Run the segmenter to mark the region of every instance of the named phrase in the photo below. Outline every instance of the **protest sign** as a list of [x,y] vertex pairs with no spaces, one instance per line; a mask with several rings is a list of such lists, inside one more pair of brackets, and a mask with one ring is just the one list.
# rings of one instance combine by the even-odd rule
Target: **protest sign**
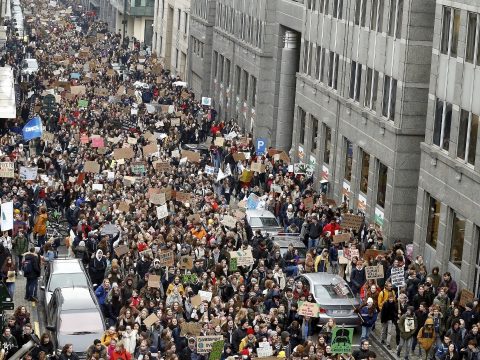
[[174,252],[170,250],[166,251],[162,251],[158,256],[160,263],[161,266],[166,267],[170,267],[174,266]]
[[38,168],[39,167],[27,167],[21,166],[19,172],[20,179],[26,181],[30,180],[34,180],[37,178]]
[[339,244],[343,242],[349,243],[348,242],[350,241],[351,237],[350,233],[342,233],[344,234],[333,235],[333,243],[335,244]]
[[78,85],[76,86],[72,86],[70,87],[70,91],[72,95],[85,95],[86,93],[86,87],[83,85]]
[[209,356],[209,360],[220,360],[223,352],[224,350],[224,340],[218,340],[220,341],[215,341],[212,345],[211,351]]
[[385,256],[387,252],[385,251],[373,249],[367,249],[363,255],[363,259],[364,259],[368,261],[374,259],[375,259],[379,256]]
[[148,329],[158,321],[159,319],[155,313],[153,313],[148,316],[148,317],[143,320],[143,322]]
[[176,193],[175,191],[175,198],[178,202],[185,203],[189,202],[191,198],[191,194],[190,193],[182,192],[177,191]]
[[101,191],[99,192],[103,191],[103,184],[93,184],[92,186],[92,190],[97,191]]
[[119,149],[114,149],[114,159],[118,160],[121,159],[130,159],[134,157],[134,152],[132,148],[117,148]]
[[216,137],[214,143],[215,145],[220,147],[224,145],[225,139],[222,137]]
[[226,214],[223,218],[221,223],[225,226],[232,229],[236,227],[236,223],[237,221],[234,217],[227,215]]
[[246,159],[245,154],[242,152],[237,152],[233,154],[233,157],[236,162],[241,161],[247,160]]
[[312,210],[314,208],[313,197],[308,197],[304,199],[303,202],[306,210]]
[[265,173],[266,169],[266,165],[258,162],[252,162],[250,166],[251,171],[257,172],[260,173]]
[[229,262],[229,271],[234,272],[238,270],[237,257],[231,257],[231,258]]
[[470,302],[473,302],[475,296],[474,293],[467,289],[463,289],[462,288],[459,302],[460,306],[465,307],[466,304]]
[[180,269],[185,270],[191,270],[193,267],[193,259],[191,256],[185,255],[180,258]]
[[260,199],[256,194],[252,193],[251,193],[248,198],[247,201],[247,209],[256,209],[259,203],[260,203]]
[[359,215],[347,214],[343,214],[342,216],[342,220],[341,224],[342,228],[348,229],[352,229],[358,231],[359,231],[362,225],[364,220],[363,216]]
[[384,270],[382,265],[379,265],[375,266],[366,266],[365,269],[366,278],[367,280],[374,279],[383,279],[384,277]]
[[212,298],[212,292],[200,290],[197,292],[199,293],[197,294],[201,296],[202,301],[206,301],[210,302]]
[[202,325],[201,323],[197,322],[182,322],[180,326],[181,328],[181,336],[185,336],[190,335],[197,336],[201,335]]
[[159,193],[157,194],[151,194],[149,197],[150,204],[151,203],[155,205],[164,205],[166,201],[165,194],[166,193]]
[[212,351],[212,347],[215,342],[222,341],[223,339],[223,335],[212,335],[210,336],[197,336],[197,353],[200,354],[208,354]]
[[181,156],[183,158],[187,158],[188,161],[194,163],[199,163],[201,159],[201,157],[199,153],[193,151],[183,150],[182,149]]
[[335,327],[332,332],[332,336],[331,351],[334,354],[348,354],[352,352],[353,334],[353,328]]
[[149,274],[148,279],[148,287],[155,288],[159,288],[160,286],[160,275]]
[[230,252],[230,257],[232,258],[236,258],[237,264],[237,266],[248,266],[253,265],[255,261],[253,257],[251,249],[244,250],[240,249],[239,250]]
[[405,286],[405,272],[404,267],[392,267],[391,272],[391,281],[393,286],[396,287],[401,287]]
[[168,209],[166,204],[159,206],[156,209],[157,214],[157,218],[160,220],[166,218],[168,215]]
[[114,249],[115,254],[119,257],[120,257],[125,254],[128,253],[129,249],[130,248],[126,245],[120,245]]
[[[198,278],[196,274],[186,274],[182,275],[182,283],[185,284],[195,284],[198,282]],[[200,301],[202,301],[201,297],[200,296]]]
[[147,156],[154,153],[158,151],[158,149],[157,144],[153,143],[150,143],[150,144],[143,146],[143,153],[144,157],[148,157]]
[[55,138],[55,135],[52,133],[47,131],[43,131],[41,137],[44,141],[51,142],[53,142]]
[[192,305],[192,306],[197,307],[201,305],[202,303],[202,297],[201,299],[200,295],[196,295],[190,299],[190,301]]
[[129,212],[130,208],[130,205],[128,203],[124,202],[120,202],[119,207],[118,205],[118,209],[122,212],[126,212],[125,213]]
[[210,175],[214,175],[215,173],[215,168],[211,166],[206,165],[204,170],[206,174]]
[[273,350],[272,346],[268,343],[268,345],[263,346],[259,346],[256,350],[258,358],[262,358],[264,359],[273,355]]
[[138,175],[144,175],[146,172],[146,164],[143,162],[136,162],[131,164],[131,170],[133,174]]
[[294,174],[297,175],[305,175],[308,177],[314,176],[313,175],[315,170],[315,166],[313,165],[302,163],[298,163],[294,164]]
[[80,142],[83,144],[87,144],[89,142],[89,138],[87,134],[82,134],[82,136],[80,138]]
[[99,173],[100,171],[100,164],[99,164],[95,161],[86,161],[84,167],[84,172],[89,173]]
[[91,139],[92,147],[95,148],[103,148],[104,146],[104,139],[101,137],[95,137]]
[[12,162],[0,162],[0,178],[13,178],[14,176],[14,163]]
[[299,315],[303,316],[314,317],[318,317],[319,311],[318,304],[305,301],[303,302],[299,301],[298,304],[298,309],[297,311]]

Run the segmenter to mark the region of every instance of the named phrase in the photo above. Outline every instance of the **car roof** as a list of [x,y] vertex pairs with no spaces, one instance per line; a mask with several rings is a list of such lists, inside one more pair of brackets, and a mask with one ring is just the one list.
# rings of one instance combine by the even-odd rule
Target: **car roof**
[[305,244],[301,241],[292,237],[291,239],[280,239],[274,238],[274,243],[278,245],[281,248],[288,248],[288,246],[292,243],[294,248],[306,248]]
[[275,218],[275,215],[271,212],[267,210],[261,209],[247,209],[246,212],[247,216],[252,217],[258,217],[271,218]]
[[54,293],[58,293],[60,299],[62,311],[69,310],[89,310],[98,309],[97,304],[92,293],[91,289],[84,287],[76,287],[74,288],[57,288]]
[[307,273],[300,275],[310,281],[313,285],[328,285],[340,283],[344,283],[345,281],[339,276],[334,274],[330,274],[325,272],[320,272],[316,273]]
[[51,269],[51,274],[63,273],[67,274],[76,273],[80,273],[84,271],[79,259],[57,259],[52,262]]

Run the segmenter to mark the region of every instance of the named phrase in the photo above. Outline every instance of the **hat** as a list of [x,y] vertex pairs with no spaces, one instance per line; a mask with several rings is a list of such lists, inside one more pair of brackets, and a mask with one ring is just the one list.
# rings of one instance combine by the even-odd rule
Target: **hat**
[[251,327],[250,326],[247,330],[247,335],[254,335],[255,333],[254,329]]
[[277,357],[280,358],[285,358],[286,356],[285,351],[279,351]]
[[282,331],[281,335],[281,339],[284,341],[286,341],[286,340],[290,335],[288,331]]
[[374,302],[372,298],[370,296],[367,300],[367,304],[373,304]]

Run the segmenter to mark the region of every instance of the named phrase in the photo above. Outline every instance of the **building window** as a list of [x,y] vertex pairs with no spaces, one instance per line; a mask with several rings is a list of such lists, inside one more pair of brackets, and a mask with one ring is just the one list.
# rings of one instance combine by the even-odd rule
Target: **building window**
[[438,146],[447,151],[449,150],[450,136],[451,125],[452,117],[452,105],[439,99],[437,99],[435,116],[433,134],[433,143]]
[[181,28],[181,9],[178,9],[177,12],[177,30],[180,30]]
[[457,56],[457,51],[459,34],[460,26],[460,10],[449,7],[444,6],[443,9],[442,28],[441,51],[443,54],[448,55],[455,57]]
[[388,167],[382,163],[378,161],[378,172],[377,193],[377,205],[384,209],[385,205],[386,191],[387,185]]
[[324,147],[323,158],[323,162],[328,165],[330,164],[331,140],[332,134],[331,132],[331,128],[329,126],[325,125],[324,126]]
[[320,0],[319,9],[320,12],[325,14],[326,16],[328,13],[329,0]]
[[380,32],[382,31],[383,16],[384,4],[383,5],[384,0],[372,0],[371,16],[370,21],[370,27],[373,31]]
[[248,72],[244,70],[243,72],[244,84],[243,100],[246,102],[248,98],[248,90],[249,80],[249,76]]
[[303,73],[307,74],[308,72],[308,62],[309,42],[307,41],[304,42],[303,53],[303,65],[302,67]]
[[355,18],[354,19],[355,25],[359,25],[363,27],[365,26],[366,16],[366,6],[367,0],[356,0],[355,14]]
[[316,51],[317,52],[316,57],[316,64],[317,62],[316,71],[316,76],[315,76],[319,81],[323,83],[324,81],[324,73],[325,53],[325,49],[317,46]]
[[338,78],[337,80],[338,74],[338,69],[339,55],[333,52],[329,52],[329,71],[328,86],[336,90],[337,88],[337,84]]
[[306,117],[306,112],[301,108],[299,108],[300,127],[299,131],[299,144],[301,144],[303,145],[305,141],[305,135]]
[[465,228],[466,220],[453,211],[452,233],[451,238],[450,256],[450,260],[453,264],[459,268],[461,268],[462,259],[465,233]]
[[220,83],[223,83],[224,75],[224,56],[222,55],[220,55],[220,61],[219,68],[220,80],[219,78]]
[[333,0],[333,18],[342,19],[343,11],[343,0]]
[[314,73],[315,55],[316,51],[314,49],[314,44],[312,43],[310,43],[309,50],[308,69],[308,75],[313,77]]
[[395,117],[396,94],[397,86],[397,80],[392,78],[389,76],[385,75],[384,83],[383,96],[383,100],[382,115],[388,119],[394,121]]
[[390,8],[389,29],[389,36],[397,38],[401,38],[401,32],[403,17],[403,0],[391,0]]
[[479,25],[480,21],[479,20],[480,15],[475,13],[468,13],[468,30],[467,34],[466,57],[466,61],[478,65],[480,65],[479,53],[480,51],[479,36],[480,38],[479,30],[480,32]]
[[353,144],[349,140],[345,138],[345,158],[344,175],[344,179],[349,182],[351,181],[352,177],[353,154]]
[[349,97],[355,101],[359,102],[362,71],[362,66],[359,62],[352,61],[351,68],[350,89],[349,93]]
[[426,243],[436,249],[437,244],[438,240],[438,234],[440,219],[441,203],[434,198],[430,196],[429,197],[428,222],[426,238]]
[[362,152],[362,158],[360,186],[360,191],[365,194],[367,194],[368,190],[369,169],[370,160],[370,156],[367,152],[363,151]]
[[230,85],[230,71],[231,63],[229,59],[225,58],[225,82],[227,87],[231,86]]
[[378,86],[378,82],[379,72],[367,67],[367,73],[366,86],[365,93],[364,106],[376,112],[377,90]]
[[180,50],[176,49],[176,53],[175,62],[177,70],[179,69],[179,51]]
[[318,119],[312,116],[311,118],[312,120],[312,128],[311,147],[311,153],[315,153],[317,149],[318,126]]
[[218,74],[218,63],[217,65],[218,59],[218,52],[216,51],[214,51],[213,56],[213,71],[214,79],[216,79]]
[[255,107],[256,105],[256,101],[257,85],[257,81],[256,77],[252,76],[251,79],[251,89],[252,87],[251,95],[251,99],[252,107]]
[[479,122],[479,116],[467,111],[463,110],[461,112],[459,128],[459,135],[457,151],[457,156],[469,164],[475,165],[476,151],[476,147],[478,134]]
[[235,91],[237,96],[241,95],[240,94],[241,84],[241,70],[239,66],[236,66],[235,75]]
[[478,239],[477,240],[476,243],[474,240],[473,244],[477,244],[475,267],[475,274],[474,285],[473,289],[476,298],[478,298],[480,294],[480,227],[476,226],[475,229],[475,233],[474,238]]

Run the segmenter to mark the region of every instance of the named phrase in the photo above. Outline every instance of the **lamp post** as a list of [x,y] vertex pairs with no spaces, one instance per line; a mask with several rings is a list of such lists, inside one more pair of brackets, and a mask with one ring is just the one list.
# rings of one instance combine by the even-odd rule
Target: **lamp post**
[[129,0],[124,0],[123,18],[123,38],[124,40],[126,35],[127,19],[127,14],[126,16],[127,10],[127,1]]

